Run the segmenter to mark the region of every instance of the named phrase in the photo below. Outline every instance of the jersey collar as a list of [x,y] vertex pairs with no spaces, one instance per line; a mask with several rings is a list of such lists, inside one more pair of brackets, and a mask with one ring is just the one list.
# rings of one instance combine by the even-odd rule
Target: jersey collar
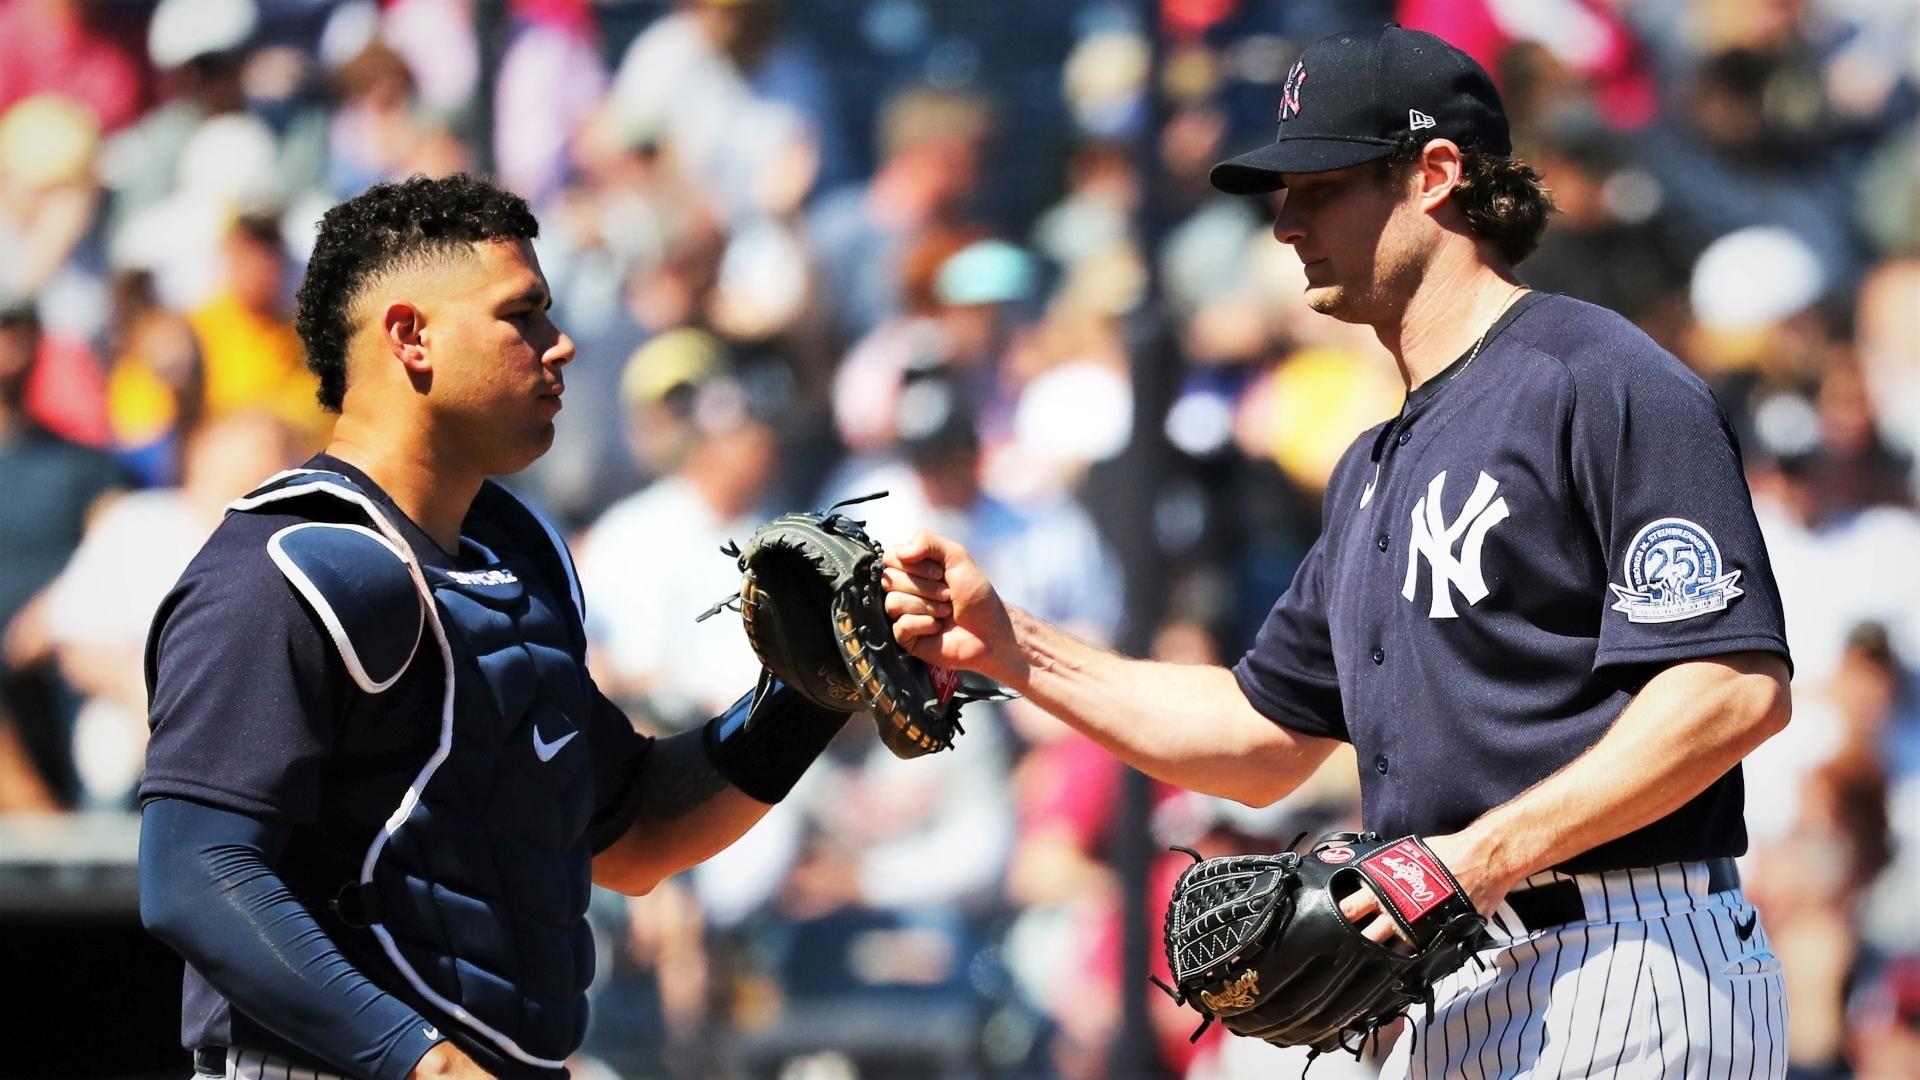
[[[1469,347],[1452,363],[1408,393],[1401,417],[1410,417],[1422,409],[1476,359],[1473,348]],[[1482,356],[1492,348],[1495,340],[1526,310],[1543,298],[1544,294],[1536,290],[1530,290],[1522,295],[1505,310],[1478,344]]]
[[[1407,425],[1462,373],[1475,358],[1473,349],[1469,348],[1445,368],[1408,393],[1400,414],[1382,428],[1375,439],[1369,459],[1377,463],[1392,436]],[[1481,359],[1491,349],[1496,339],[1527,310],[1547,296],[1545,292],[1530,289],[1511,304],[1489,330],[1480,345]]]

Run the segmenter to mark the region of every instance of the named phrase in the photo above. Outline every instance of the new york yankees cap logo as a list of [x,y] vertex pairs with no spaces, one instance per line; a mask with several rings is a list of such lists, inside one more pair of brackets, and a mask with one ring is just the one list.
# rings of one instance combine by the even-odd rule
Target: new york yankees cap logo
[[[1279,92],[1278,134],[1272,143],[1216,165],[1209,176],[1214,187],[1232,194],[1253,194],[1277,190],[1285,185],[1284,174],[1326,172],[1386,157],[1404,137],[1449,139],[1462,147],[1506,155],[1511,149],[1507,119],[1490,77],[1474,59],[1432,34],[1391,24],[1374,29],[1339,33],[1311,43],[1290,68]],[[1310,101],[1302,99],[1310,71],[1313,88]]]
[[1307,77],[1307,72],[1303,62],[1297,61],[1291,69],[1284,83],[1279,110],[1279,120],[1284,123],[1300,112],[1300,90]]

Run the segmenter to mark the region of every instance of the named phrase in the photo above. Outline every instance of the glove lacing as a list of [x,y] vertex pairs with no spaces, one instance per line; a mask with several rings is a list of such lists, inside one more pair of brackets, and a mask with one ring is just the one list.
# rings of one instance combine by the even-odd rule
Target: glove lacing
[[[845,515],[835,513],[841,508],[871,501],[888,496],[891,492],[883,490],[838,501],[816,514],[821,517],[821,527],[830,532],[838,532],[839,523],[852,520],[857,525],[861,523]],[[724,610],[740,612],[741,591],[737,591],[719,601],[696,617],[696,622],[702,622]],[[738,561],[743,553],[737,542],[730,540],[719,548],[721,553]]]

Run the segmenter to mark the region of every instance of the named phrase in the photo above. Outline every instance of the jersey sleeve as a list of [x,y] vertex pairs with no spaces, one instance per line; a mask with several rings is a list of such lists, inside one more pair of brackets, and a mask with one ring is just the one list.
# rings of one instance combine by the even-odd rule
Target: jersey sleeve
[[325,631],[270,560],[265,542],[271,526],[237,514],[209,543],[162,604],[149,635],[147,655],[151,731],[141,797],[179,796],[252,815],[299,824],[311,822],[319,812],[321,766],[330,751],[349,678]]
[[1258,632],[1253,648],[1235,666],[1234,675],[1255,710],[1285,727],[1306,735],[1350,741],[1341,702],[1324,592],[1326,533],[1322,533],[1306,556],[1289,588],[1277,601]]
[[1788,657],[1782,606],[1745,479],[1737,439],[1710,389],[1669,357],[1633,361],[1576,382],[1569,461],[1579,502],[1588,516],[1607,568],[1607,589],[1593,600],[1602,606],[1595,667],[1669,663],[1740,651],[1766,651]]

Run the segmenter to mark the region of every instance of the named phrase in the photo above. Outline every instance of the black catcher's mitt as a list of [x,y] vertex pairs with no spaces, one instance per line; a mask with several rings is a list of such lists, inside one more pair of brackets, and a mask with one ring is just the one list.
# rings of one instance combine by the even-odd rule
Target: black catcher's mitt
[[962,703],[992,697],[961,688],[958,673],[929,665],[907,653],[895,640],[884,604],[882,550],[853,519],[837,512],[840,507],[880,497],[884,492],[837,504],[824,513],[791,512],[758,526],[744,547],[727,546],[725,553],[736,557],[743,576],[741,591],[700,616],[701,620],[737,603],[750,644],[767,670],[820,707],[848,712],[865,709],[874,716],[882,741],[897,756],[909,759],[949,748],[962,730],[957,716]]
[[[1420,1002],[1432,1009],[1434,982],[1459,968],[1489,942],[1483,920],[1446,867],[1417,836],[1387,841],[1372,833],[1332,833],[1303,853],[1200,858],[1178,878],[1167,912],[1163,939],[1175,987],[1162,989],[1204,1015],[1201,1031],[1216,1017],[1234,1032],[1286,1046],[1307,1045],[1318,1054],[1338,1048],[1358,1054],[1367,1038]],[[1370,888],[1413,949],[1408,955],[1369,940],[1339,912],[1339,901],[1359,888]]]

